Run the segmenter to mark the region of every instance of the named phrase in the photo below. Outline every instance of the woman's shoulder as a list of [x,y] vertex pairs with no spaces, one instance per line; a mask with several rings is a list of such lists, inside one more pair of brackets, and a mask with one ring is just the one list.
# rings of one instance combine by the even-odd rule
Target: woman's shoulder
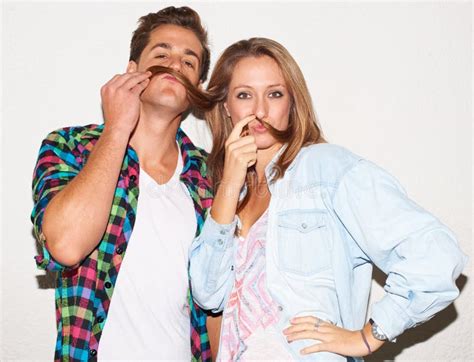
[[320,143],[318,144],[313,144],[302,148],[300,152],[299,157],[305,162],[310,162],[313,164],[319,164],[323,166],[328,166],[340,168],[340,167],[345,168],[355,164],[363,158],[344,147],[338,145],[326,143]]
[[334,144],[321,143],[303,147],[289,169],[291,172],[291,177],[298,179],[305,183],[333,184],[337,184],[345,173],[359,163],[362,158],[345,148]]

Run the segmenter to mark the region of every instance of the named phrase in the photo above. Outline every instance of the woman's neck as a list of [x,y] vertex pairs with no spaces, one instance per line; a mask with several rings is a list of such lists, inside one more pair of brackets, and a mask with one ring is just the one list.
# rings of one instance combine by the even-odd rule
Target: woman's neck
[[257,175],[258,183],[262,183],[262,182],[266,181],[265,171],[267,167],[281,148],[283,144],[276,144],[266,149],[257,151],[257,161],[255,167]]

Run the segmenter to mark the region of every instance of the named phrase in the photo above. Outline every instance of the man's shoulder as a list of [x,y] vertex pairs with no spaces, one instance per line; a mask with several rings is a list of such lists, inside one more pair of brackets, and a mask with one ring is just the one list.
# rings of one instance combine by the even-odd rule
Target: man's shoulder
[[182,129],[178,129],[177,135],[177,139],[181,146],[189,157],[198,161],[202,162],[206,162],[208,155],[207,151],[202,148],[195,145],[189,137]]
[[206,162],[209,155],[207,151],[201,147],[195,146],[194,145],[197,156],[198,157],[204,162]]
[[90,125],[76,126],[69,126],[60,128],[55,130],[51,132],[46,136],[45,141],[48,141],[62,143],[71,143],[71,145],[76,144],[93,141],[96,141],[100,136],[103,130],[103,124],[100,125],[96,124],[88,124]]

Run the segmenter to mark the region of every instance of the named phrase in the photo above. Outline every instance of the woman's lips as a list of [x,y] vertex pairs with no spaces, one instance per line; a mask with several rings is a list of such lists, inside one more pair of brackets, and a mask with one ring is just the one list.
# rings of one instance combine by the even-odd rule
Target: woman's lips
[[267,131],[266,127],[260,122],[257,121],[256,123],[249,127],[255,132],[258,133],[263,133]]

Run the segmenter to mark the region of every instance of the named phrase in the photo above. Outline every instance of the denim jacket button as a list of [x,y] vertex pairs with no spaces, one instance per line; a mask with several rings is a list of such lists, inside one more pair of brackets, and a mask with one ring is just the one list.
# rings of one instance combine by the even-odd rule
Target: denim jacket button
[[280,305],[279,304],[278,309],[280,312],[283,311],[283,307]]
[[307,228],[307,224],[306,223],[302,223],[301,225],[303,229],[306,229]]
[[218,243],[219,245],[223,245],[223,240],[222,239],[218,239]]
[[221,230],[220,233],[221,235],[225,235],[226,233],[226,231],[225,230]]

